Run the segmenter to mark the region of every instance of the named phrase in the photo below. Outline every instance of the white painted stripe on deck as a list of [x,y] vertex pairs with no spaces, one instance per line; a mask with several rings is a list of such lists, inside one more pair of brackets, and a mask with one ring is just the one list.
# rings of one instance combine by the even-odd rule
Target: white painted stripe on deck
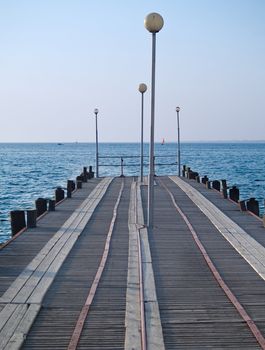
[[71,250],[74,244],[90,219],[94,211],[106,192],[113,178],[104,178],[57,232],[11,285],[0,299],[0,303],[7,304],[0,312],[0,349],[7,349],[11,350],[19,349],[23,341],[40,309],[42,301],[51,284],[55,278],[57,273]]
[[126,306],[125,325],[126,329],[125,336],[125,350],[141,349],[141,331],[140,311],[139,288],[140,288],[139,281],[138,256],[137,238],[136,217],[136,182],[133,182],[131,186],[128,218],[129,238],[128,266],[127,282],[126,301]]
[[[14,309],[11,315],[8,315],[8,317],[5,324],[2,328],[0,332],[0,349],[5,349],[10,339],[13,335],[14,334],[17,327],[24,316],[27,310],[28,306],[27,304],[18,304]],[[2,318],[1,315],[0,313],[0,317]]]
[[6,346],[3,350],[17,350],[21,349],[21,347],[25,339],[25,338],[29,331],[41,307],[41,305],[37,304],[30,304],[28,308],[24,315]]
[[[155,282],[150,249],[147,229],[148,228],[144,227],[140,229],[140,234],[142,253],[143,273],[144,295],[146,322],[147,344],[147,350],[164,350],[165,348],[164,340],[163,336],[162,327],[158,303],[157,298]],[[142,203],[141,196],[141,191],[139,183],[137,186],[137,222],[138,226],[144,225],[144,219]]]
[[[47,275],[50,275],[49,279],[54,279],[56,273],[62,264],[64,260],[70,251],[74,243],[91,217],[96,207],[102,198],[113,178],[104,178],[96,187],[82,204],[74,212],[70,217],[48,242],[38,254],[29,264],[11,285],[0,299],[0,303],[8,303],[12,302],[19,303],[31,302],[38,303],[42,302],[42,297],[34,300],[28,300],[28,299],[43,277],[47,278]],[[60,260],[55,270],[52,265],[53,262]]]
[[226,215],[211,202],[207,199],[198,191],[177,176],[169,176],[170,179],[177,184],[208,218],[223,236],[238,252],[251,266],[260,276],[261,278],[265,280],[265,248],[259,243],[237,224]]
[[126,304],[126,321],[125,350],[141,349],[140,314],[139,285],[138,255],[137,246],[137,232],[140,228],[140,237],[141,243],[143,280],[144,290],[145,318],[146,325],[147,347],[148,350],[164,350],[165,348],[160,317],[159,308],[157,300],[155,283],[152,265],[152,262],[148,238],[148,232],[144,225],[144,219],[143,212],[140,189],[140,184],[132,183],[130,199],[129,216],[129,246],[128,269]]

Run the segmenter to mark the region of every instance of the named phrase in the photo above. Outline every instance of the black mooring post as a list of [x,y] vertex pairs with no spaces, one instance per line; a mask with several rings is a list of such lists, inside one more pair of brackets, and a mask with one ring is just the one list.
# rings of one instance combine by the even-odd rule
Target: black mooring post
[[47,211],[47,200],[44,198],[38,198],[35,202],[35,204],[37,212],[37,217],[38,217],[43,214],[43,213]]
[[253,213],[257,216],[259,216],[259,202],[253,197],[254,198],[250,198],[247,202],[247,209]]
[[16,234],[24,228],[26,227],[25,212],[22,210],[15,210],[10,212],[11,225],[11,229],[12,235],[14,235]]
[[233,187],[229,189],[229,195],[230,199],[236,202],[240,201],[239,200],[239,189],[235,186],[231,186]]
[[212,181],[212,188],[220,192],[221,184],[220,186],[220,181],[216,180]]
[[57,189],[55,191],[55,199],[56,203],[57,203],[64,199],[65,194],[63,189],[61,187],[57,187]]
[[35,209],[31,209],[26,211],[27,213],[27,228],[35,228],[37,225],[37,210]]

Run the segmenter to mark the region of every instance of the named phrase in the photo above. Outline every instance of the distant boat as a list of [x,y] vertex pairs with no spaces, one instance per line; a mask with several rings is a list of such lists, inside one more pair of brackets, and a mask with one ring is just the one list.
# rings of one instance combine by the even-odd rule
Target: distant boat
[[57,145],[64,145],[61,143],[57,143]]
[[163,137],[161,144],[162,145],[166,144],[165,143],[165,139]]

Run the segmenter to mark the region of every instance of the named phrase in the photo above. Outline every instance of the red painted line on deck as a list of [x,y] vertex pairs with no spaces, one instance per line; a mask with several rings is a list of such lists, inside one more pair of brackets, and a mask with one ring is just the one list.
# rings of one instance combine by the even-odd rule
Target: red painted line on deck
[[164,187],[170,196],[173,203],[176,209],[183,219],[188,227],[197,245],[210,269],[218,283],[225,293],[240,315],[247,324],[252,333],[263,350],[265,350],[265,339],[256,325],[244,308],[230,289],[220,275],[211,259],[206,251],[195,230],[190,222],[187,217],[177,204],[173,195],[166,185],[159,180],[160,184]]
[[74,330],[70,341],[68,346],[68,350],[75,350],[78,345],[84,325],[86,319],[89,312],[90,307],[92,303],[101,277],[106,264],[110,248],[110,244],[113,231],[117,215],[118,208],[121,198],[124,187],[124,181],[123,179],[121,186],[119,194],[113,211],[113,215],[107,236],[103,253],[97,272],[91,287],[85,303],[80,313]]

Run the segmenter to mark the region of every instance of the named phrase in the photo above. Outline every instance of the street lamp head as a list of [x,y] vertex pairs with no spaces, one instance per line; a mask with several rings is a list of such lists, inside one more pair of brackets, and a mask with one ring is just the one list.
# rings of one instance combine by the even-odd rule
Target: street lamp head
[[96,113],[97,115],[99,111],[96,107],[94,110],[95,115]]
[[180,111],[180,107],[176,107],[176,112],[179,112]]
[[142,82],[139,86],[138,91],[139,89],[139,92],[143,94],[144,93],[147,91],[147,85],[143,83]]
[[156,33],[160,31],[162,28],[164,24],[164,22],[163,18],[160,14],[156,13],[149,13],[145,18],[144,23],[145,27],[148,31],[152,33]]

